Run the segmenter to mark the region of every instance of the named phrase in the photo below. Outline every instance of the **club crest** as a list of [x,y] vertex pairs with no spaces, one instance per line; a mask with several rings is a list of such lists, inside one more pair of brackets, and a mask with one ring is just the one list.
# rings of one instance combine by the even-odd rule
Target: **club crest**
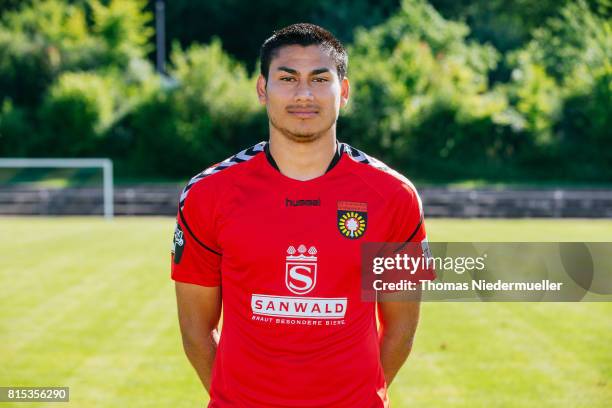
[[356,239],[362,237],[367,228],[367,203],[363,203],[344,201],[339,201],[337,209],[337,225],[340,232],[344,237],[351,239]]

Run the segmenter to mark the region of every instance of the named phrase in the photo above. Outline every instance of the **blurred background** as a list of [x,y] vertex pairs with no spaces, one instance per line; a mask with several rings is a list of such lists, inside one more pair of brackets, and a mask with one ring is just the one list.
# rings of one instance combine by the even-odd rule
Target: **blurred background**
[[337,35],[349,49],[349,74],[353,91],[348,109],[342,113],[338,128],[338,137],[399,169],[417,182],[509,182],[571,184],[612,183],[612,37],[610,0],[431,0],[316,0],[303,2],[230,0],[216,1],[173,0],[165,2],[165,56],[162,74],[156,72],[155,1],[128,0],[118,1],[0,0],[0,157],[109,157],[114,163],[116,180],[182,180],[242,149],[267,138],[267,116],[258,104],[254,90],[260,44],[276,29],[302,20],[322,25]]
[[[338,123],[338,138],[380,159],[412,179],[423,198],[429,241],[612,241],[612,0],[260,0],[157,0],[0,0],[0,215],[0,236],[0,386],[71,386],[71,407],[202,407],[207,397],[182,351],[169,269],[171,240],[179,191],[189,178],[210,165],[268,137],[267,117],[255,94],[259,46],[274,30],[295,22],[316,22],[336,34],[348,47],[352,96]],[[464,304],[426,303],[413,353],[390,389],[392,407],[608,407],[612,398],[612,303]],[[115,218],[111,223],[97,217],[56,217],[56,215],[99,214],[144,216]],[[36,158],[61,158],[53,162],[32,161]]]

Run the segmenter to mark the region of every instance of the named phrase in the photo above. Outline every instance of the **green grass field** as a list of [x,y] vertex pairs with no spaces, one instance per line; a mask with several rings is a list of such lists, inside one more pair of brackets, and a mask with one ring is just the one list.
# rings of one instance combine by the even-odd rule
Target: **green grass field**
[[[174,220],[167,218],[120,218],[110,222],[92,218],[0,218],[0,386],[70,386],[70,404],[17,403],[15,407],[203,407],[208,398],[182,351],[177,322],[173,284],[169,277],[169,252]],[[413,353],[390,388],[392,407],[611,407],[612,401],[612,303],[550,303],[546,304],[506,303],[425,303]],[[612,221],[592,220],[431,220],[427,223],[430,241],[612,241]]]

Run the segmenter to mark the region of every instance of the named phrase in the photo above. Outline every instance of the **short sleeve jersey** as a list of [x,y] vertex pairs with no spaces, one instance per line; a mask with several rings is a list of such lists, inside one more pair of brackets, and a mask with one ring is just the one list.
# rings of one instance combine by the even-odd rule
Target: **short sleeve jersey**
[[212,375],[209,407],[388,407],[386,384],[380,361],[375,302],[362,302],[360,245],[365,242],[427,242],[420,198],[410,181],[377,160],[346,144],[339,142],[336,154],[326,173],[309,181],[298,181],[282,175],[269,152],[267,142],[262,142],[235,155],[193,177],[181,193],[172,258],[172,279],[202,286],[222,286],[223,326]]

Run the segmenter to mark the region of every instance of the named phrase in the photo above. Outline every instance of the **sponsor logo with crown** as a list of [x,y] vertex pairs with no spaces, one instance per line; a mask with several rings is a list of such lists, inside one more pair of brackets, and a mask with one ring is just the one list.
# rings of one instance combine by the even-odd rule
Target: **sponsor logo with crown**
[[316,284],[317,270],[317,250],[313,245],[308,248],[303,244],[300,244],[297,249],[293,246],[289,246],[287,250],[286,261],[286,267],[285,282],[288,289],[293,293],[301,295],[311,292]]

